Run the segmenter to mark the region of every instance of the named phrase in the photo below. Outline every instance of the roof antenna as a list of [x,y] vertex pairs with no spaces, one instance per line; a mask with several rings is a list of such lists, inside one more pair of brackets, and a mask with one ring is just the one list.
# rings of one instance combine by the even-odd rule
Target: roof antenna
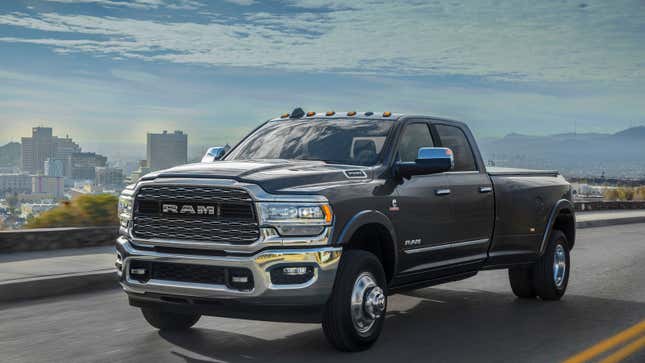
[[302,108],[298,107],[291,112],[290,118],[301,118],[306,115]]

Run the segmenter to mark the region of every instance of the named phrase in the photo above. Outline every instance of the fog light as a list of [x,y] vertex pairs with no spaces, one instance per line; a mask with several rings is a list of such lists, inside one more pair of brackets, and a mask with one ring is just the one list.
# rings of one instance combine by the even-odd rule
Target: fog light
[[139,261],[135,260],[130,262],[128,271],[131,278],[143,283],[148,281],[150,279],[150,275],[151,267],[149,263],[144,261]]
[[248,283],[248,279],[249,280],[247,276],[233,276],[232,278],[232,282],[237,283]]
[[270,271],[271,281],[272,283],[277,285],[294,284],[302,284],[307,282],[311,280],[314,276],[314,266],[287,266],[285,267],[276,267]]
[[251,271],[247,269],[243,269],[231,268],[228,273],[229,274],[227,287],[240,290],[249,290],[253,289],[254,284],[252,275]]
[[130,274],[133,275],[145,275],[146,273],[146,269],[142,268],[133,268],[130,270]]
[[283,274],[291,276],[299,275],[303,275],[307,273],[308,269],[309,268],[302,266],[304,267],[284,267],[283,270]]

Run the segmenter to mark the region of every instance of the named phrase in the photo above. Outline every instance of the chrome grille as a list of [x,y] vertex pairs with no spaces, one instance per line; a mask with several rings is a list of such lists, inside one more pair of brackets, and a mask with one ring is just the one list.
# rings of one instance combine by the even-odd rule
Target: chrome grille
[[[182,240],[239,244],[249,244],[259,239],[259,228],[251,196],[245,190],[232,188],[191,186],[144,186],[136,193],[132,233],[135,238],[149,239]],[[162,213],[161,205],[166,203],[208,205],[213,207],[218,212],[213,215],[179,214]]]
[[182,186],[142,186],[137,193],[137,199],[160,201],[189,201],[222,202],[252,202],[252,198],[245,190],[232,188],[216,187]]

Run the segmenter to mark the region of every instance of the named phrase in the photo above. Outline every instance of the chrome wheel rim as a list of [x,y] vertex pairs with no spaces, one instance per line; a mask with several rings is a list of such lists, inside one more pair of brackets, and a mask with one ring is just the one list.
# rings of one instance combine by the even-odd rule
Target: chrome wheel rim
[[566,254],[563,245],[557,244],[555,249],[553,265],[553,275],[555,284],[557,288],[561,288],[564,284],[567,265],[566,267]]
[[368,272],[363,272],[357,278],[354,284],[351,297],[351,315],[353,324],[356,330],[359,334],[364,335],[369,332],[377,320],[381,317],[385,310],[386,304],[386,297],[382,290],[378,285],[373,275]]

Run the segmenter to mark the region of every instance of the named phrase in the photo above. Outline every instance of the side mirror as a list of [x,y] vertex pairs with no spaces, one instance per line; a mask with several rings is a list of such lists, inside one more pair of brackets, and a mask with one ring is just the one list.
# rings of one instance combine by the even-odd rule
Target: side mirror
[[454,166],[454,159],[452,150],[450,148],[432,147],[423,147],[419,149],[417,157],[414,162],[397,162],[396,167],[396,171],[398,175],[408,178],[415,175],[426,175],[436,173],[450,171]]
[[226,151],[225,147],[212,147],[207,150],[207,151],[201,160],[201,162],[212,162],[218,160],[219,160],[225,155]]

